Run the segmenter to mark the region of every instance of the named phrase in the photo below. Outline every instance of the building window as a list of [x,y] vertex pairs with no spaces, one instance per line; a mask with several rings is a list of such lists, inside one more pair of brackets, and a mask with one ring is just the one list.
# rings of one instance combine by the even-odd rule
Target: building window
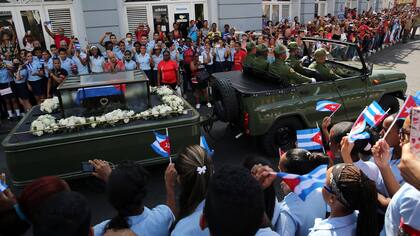
[[315,18],[317,16],[325,16],[327,13],[327,4],[326,0],[315,0],[315,4],[314,8],[315,7],[314,14]]
[[272,21],[274,25],[275,24],[282,21],[287,18],[288,20],[290,17],[290,11],[291,9],[290,4],[290,0],[263,0],[262,5],[262,13],[263,23],[265,26],[268,21]]

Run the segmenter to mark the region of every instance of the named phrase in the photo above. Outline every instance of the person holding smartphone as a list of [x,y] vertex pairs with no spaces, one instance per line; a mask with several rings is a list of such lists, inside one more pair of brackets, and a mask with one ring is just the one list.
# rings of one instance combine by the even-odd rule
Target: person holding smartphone
[[51,22],[44,22],[44,26],[45,30],[48,34],[50,37],[54,39],[55,45],[60,45],[60,42],[64,40],[67,44],[68,45],[70,44],[70,40],[69,38],[65,36],[65,32],[64,28],[60,27],[59,27],[57,32],[52,32],[49,28]]

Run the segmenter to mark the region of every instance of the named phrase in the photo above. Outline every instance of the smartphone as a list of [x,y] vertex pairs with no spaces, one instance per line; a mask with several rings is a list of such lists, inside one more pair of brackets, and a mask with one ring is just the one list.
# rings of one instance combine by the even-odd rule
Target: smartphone
[[6,183],[6,178],[5,173],[1,173],[0,176],[0,193],[1,193],[7,189],[8,187]]
[[82,172],[94,172],[95,170],[94,166],[88,162],[82,162],[81,164],[81,168]]
[[410,118],[411,118],[410,138],[410,144],[411,152],[418,158],[420,158],[420,107],[416,107],[412,109]]

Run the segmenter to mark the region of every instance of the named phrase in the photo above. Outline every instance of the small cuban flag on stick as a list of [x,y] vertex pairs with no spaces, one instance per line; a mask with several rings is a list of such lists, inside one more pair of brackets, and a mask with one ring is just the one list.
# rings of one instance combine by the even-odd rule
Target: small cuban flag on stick
[[282,179],[295,194],[296,194],[304,201],[310,193],[319,188],[321,188],[324,186],[326,178],[327,165],[320,165],[309,173],[304,175],[291,174],[283,172],[274,172],[270,173],[277,176]]
[[350,134],[356,134],[361,133],[365,130],[366,126],[366,122],[365,118],[363,114],[364,114],[367,108],[366,106],[365,108],[356,120],[351,129]]
[[166,135],[163,135],[156,132],[154,132],[155,137],[155,141],[151,144],[152,149],[159,155],[163,157],[169,158],[170,162],[171,163],[172,163],[171,154],[171,150],[169,136],[169,132],[167,128],[166,129]]
[[302,148],[308,150],[316,150],[323,149],[322,137],[321,132],[319,128],[318,128],[313,129],[297,130],[297,144],[298,148]]
[[210,148],[206,140],[204,135],[203,134],[200,138],[200,146],[204,149],[205,149],[208,155],[211,156],[214,154],[214,150]]
[[318,101],[316,105],[316,110],[319,111],[328,112],[332,112],[330,116],[329,115],[330,119],[337,111],[341,106],[341,104],[326,100],[320,100],[322,101]]
[[378,125],[386,116],[390,109],[389,109],[385,112],[381,107],[376,101],[374,101],[364,110],[363,114],[366,121],[371,127],[374,127]]

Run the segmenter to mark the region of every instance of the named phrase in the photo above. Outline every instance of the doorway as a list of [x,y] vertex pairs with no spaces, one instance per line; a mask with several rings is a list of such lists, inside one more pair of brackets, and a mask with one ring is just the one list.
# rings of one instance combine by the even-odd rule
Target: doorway
[[34,40],[38,40],[44,49],[46,46],[43,30],[43,24],[41,19],[40,12],[37,10],[21,10],[20,13],[21,18],[25,35],[29,35],[33,37]]

